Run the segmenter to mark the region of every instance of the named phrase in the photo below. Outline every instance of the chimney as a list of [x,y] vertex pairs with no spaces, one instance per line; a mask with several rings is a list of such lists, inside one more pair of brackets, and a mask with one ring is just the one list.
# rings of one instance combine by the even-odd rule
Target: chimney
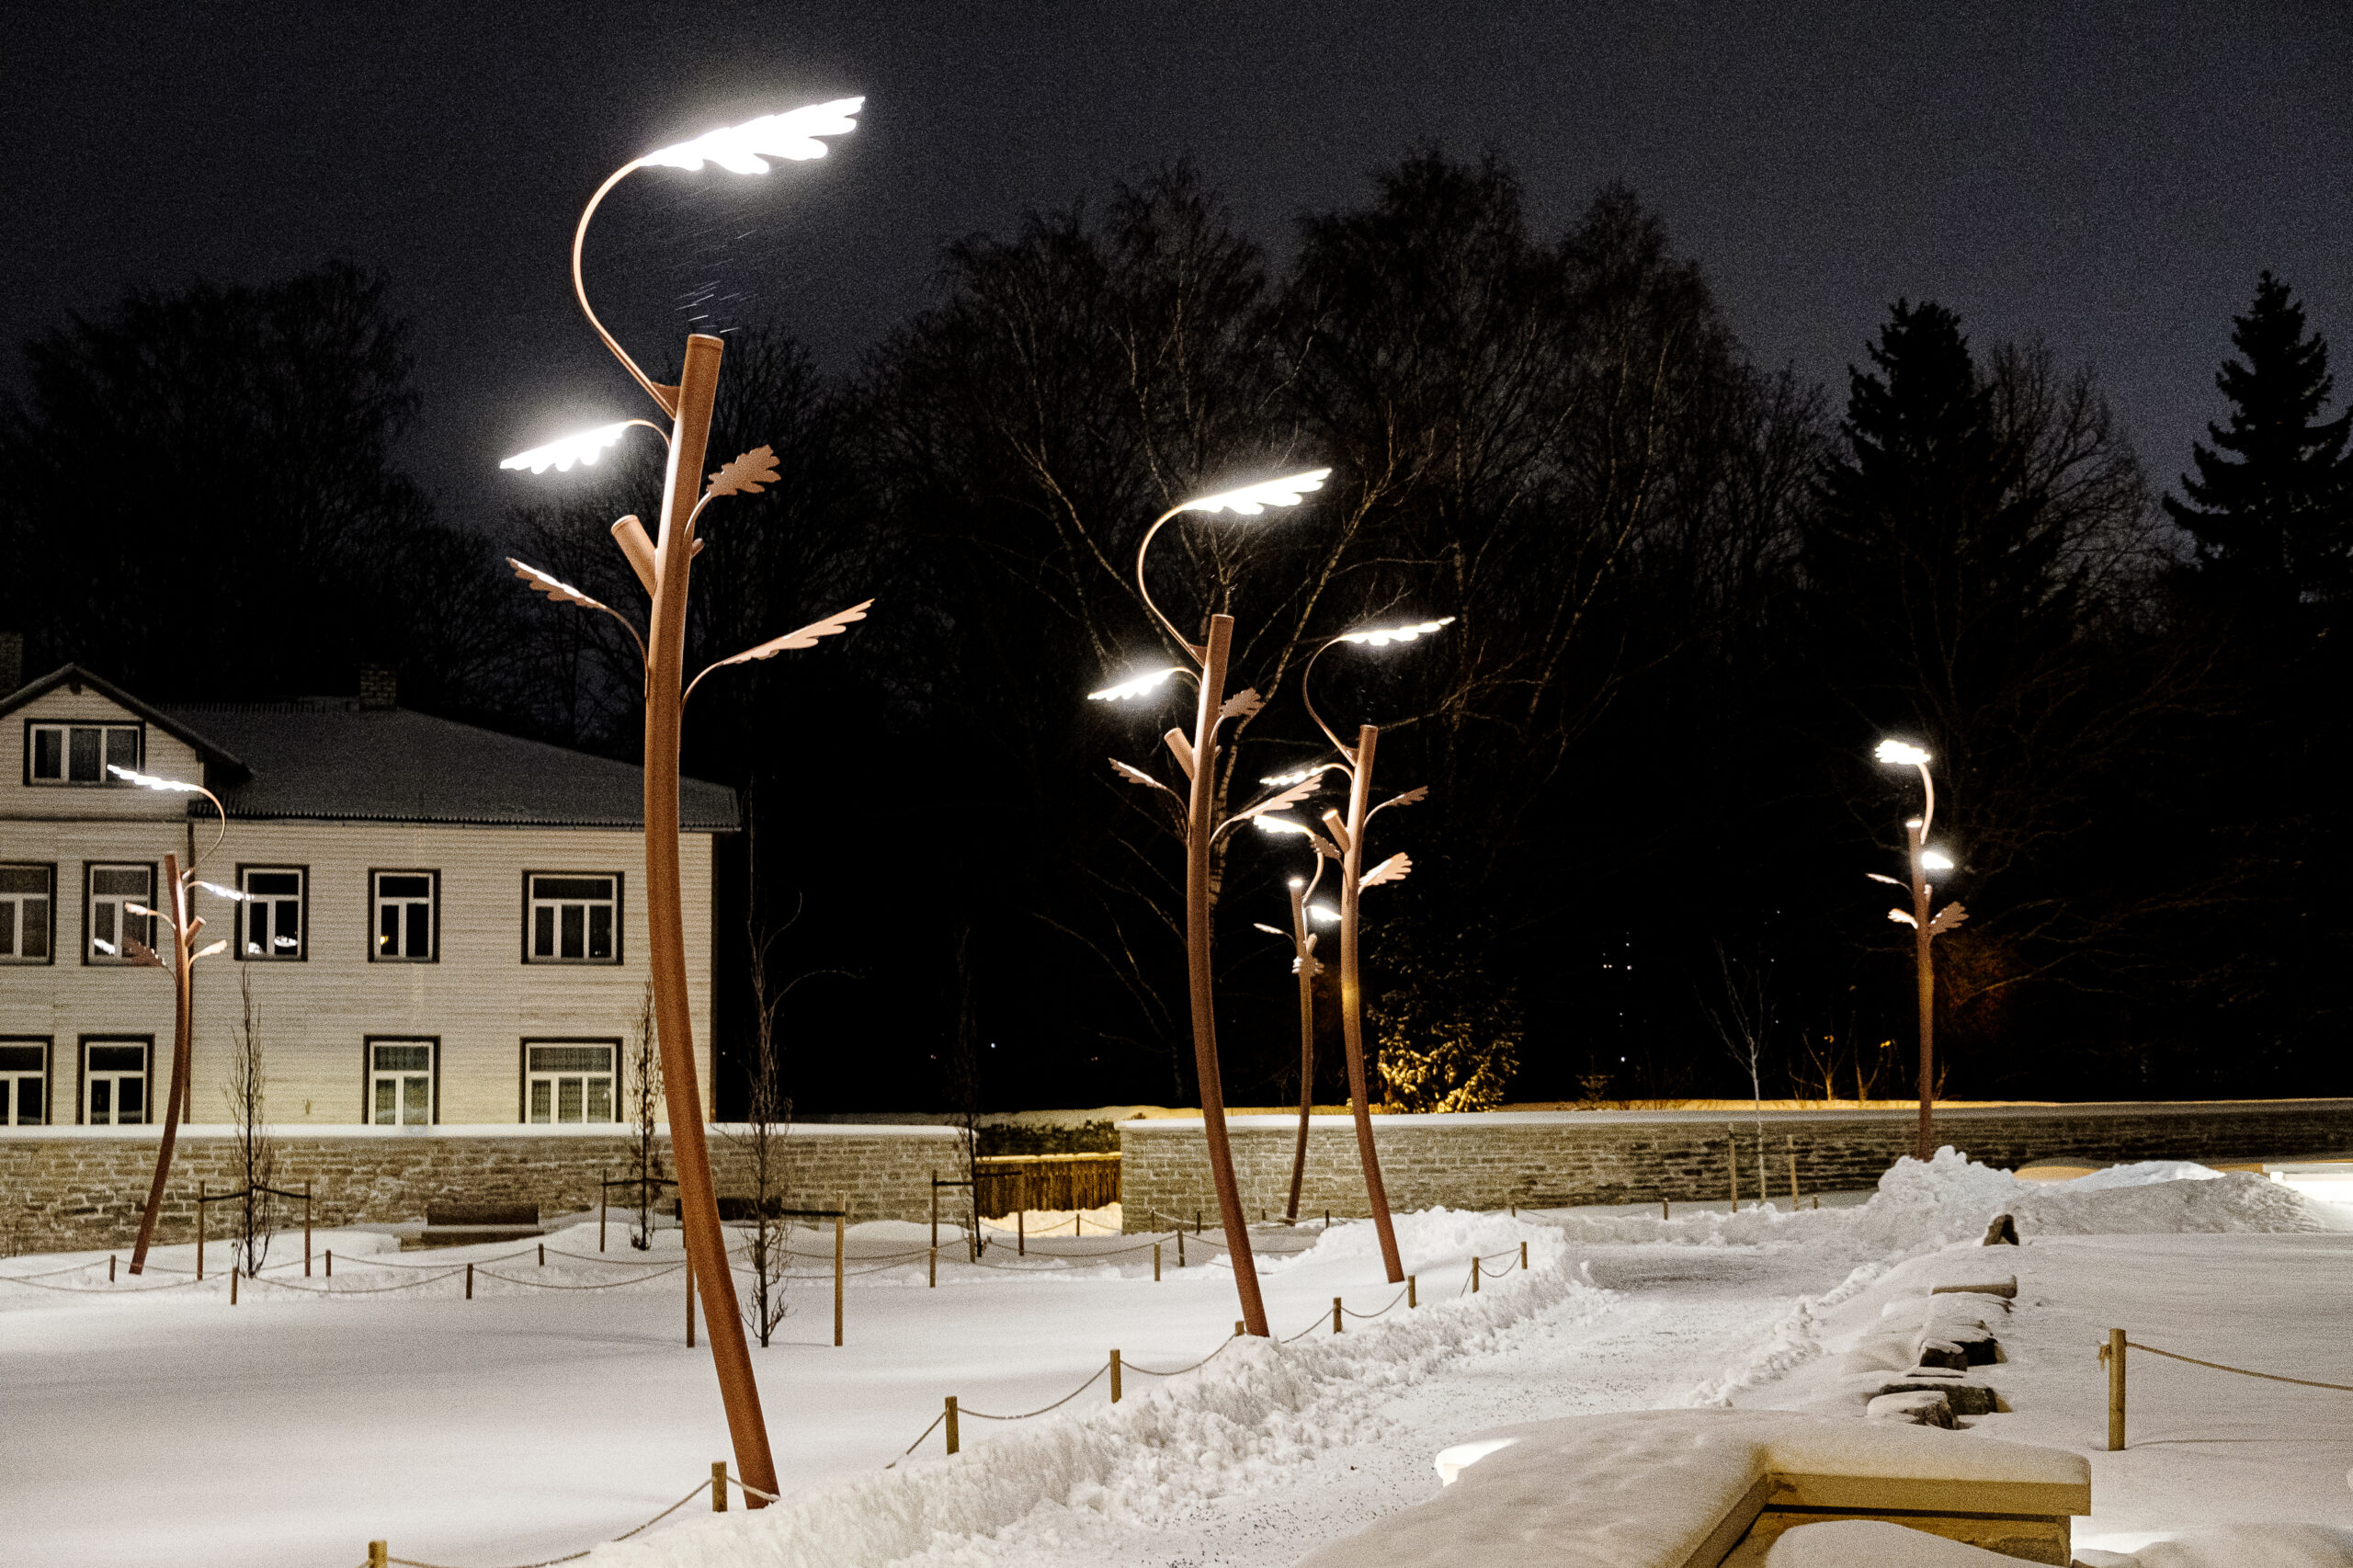
[[16,631],[0,632],[0,698],[12,693],[24,684],[23,662],[24,651],[23,633]]
[[358,669],[358,707],[364,710],[386,710],[397,707],[397,672],[393,666],[363,663]]

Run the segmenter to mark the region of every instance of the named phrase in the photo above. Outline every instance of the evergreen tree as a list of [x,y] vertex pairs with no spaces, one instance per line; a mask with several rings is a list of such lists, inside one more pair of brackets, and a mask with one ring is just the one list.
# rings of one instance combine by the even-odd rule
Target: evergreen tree
[[2304,312],[2285,283],[2263,272],[2249,312],[2234,318],[2233,344],[2240,358],[2223,363],[2214,382],[2232,405],[2227,426],[2208,425],[2213,446],[2193,442],[2195,475],[2180,479],[2184,499],[2165,497],[2165,507],[2195,539],[2199,573],[2249,611],[2274,612],[2308,600],[2336,601],[2347,590],[2348,548],[2353,546],[2353,458],[2347,453],[2353,407],[2330,420],[2323,416],[2333,390],[2325,338],[2307,333]]

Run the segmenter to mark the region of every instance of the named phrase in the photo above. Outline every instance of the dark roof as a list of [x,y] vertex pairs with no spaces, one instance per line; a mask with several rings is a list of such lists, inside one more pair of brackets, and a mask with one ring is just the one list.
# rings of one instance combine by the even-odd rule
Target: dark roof
[[[247,775],[219,792],[231,816],[532,825],[639,827],[642,825],[642,775],[637,767],[398,708],[362,708],[355,699],[329,698],[219,704],[176,704],[169,711],[176,720],[241,757]],[[729,832],[738,827],[735,791],[724,785],[681,779],[681,825],[686,831]]]
[[147,721],[199,752],[215,771],[214,777],[236,779],[247,772],[243,760],[163,710],[155,708],[76,664],[69,664],[10,693],[0,694],[0,718],[62,686],[87,687]]

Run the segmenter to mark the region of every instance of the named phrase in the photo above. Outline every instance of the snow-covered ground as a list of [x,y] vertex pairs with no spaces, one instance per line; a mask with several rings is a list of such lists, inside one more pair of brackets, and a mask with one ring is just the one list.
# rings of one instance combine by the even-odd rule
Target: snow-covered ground
[[[1990,1434],[2093,1452],[2097,1509],[2078,1545],[2115,1552],[2237,1520],[2319,1528],[2293,1555],[2228,1559],[2143,1551],[2141,1564],[2353,1562],[2325,1533],[2353,1528],[2353,1395],[2263,1382],[2134,1356],[2132,1449],[2108,1456],[2095,1338],[2112,1322],[2149,1345],[2293,1376],[2353,1383],[2342,1305],[2353,1287],[2353,1215],[2260,1178],[2139,1166],[2067,1183],[2026,1184],[1952,1159],[1898,1166],[1870,1201],[1799,1213],[1635,1210],[1400,1217],[1421,1306],[1392,1305],[1370,1225],[1265,1233],[1262,1268],[1279,1346],[1232,1340],[1232,1276],[1199,1242],[1155,1284],[1142,1238],[1086,1234],[1033,1238],[1026,1261],[1000,1236],[979,1269],[944,1247],[938,1289],[926,1289],[922,1226],[855,1226],[845,1348],[831,1342],[830,1235],[804,1235],[792,1316],[756,1361],[786,1502],[715,1519],[702,1500],[595,1562],[716,1568],[722,1564],[1282,1564],[1435,1489],[1431,1455],[1491,1427],[1560,1415],[1711,1403],[1860,1412],[1856,1351],[1885,1307],[1957,1272],[2018,1275],[2003,1366],[1984,1369],[2013,1409],[1980,1422]],[[244,1287],[106,1283],[104,1256],[35,1283],[6,1282],[81,1261],[71,1256],[0,1262],[0,1474],[8,1477],[0,1561],[343,1565],[381,1537],[396,1556],[470,1567],[539,1561],[620,1533],[682,1495],[729,1451],[706,1350],[687,1348],[675,1232],[651,1254],[596,1253],[593,1224],[551,1238],[548,1266],[512,1244],[360,1258],[384,1236],[335,1233],[337,1296],[322,1278]],[[1111,1347],[1123,1352],[1126,1399],[1110,1406],[1105,1380],[1033,1421],[984,1421],[1056,1401],[1102,1368]],[[892,1469],[951,1393],[961,1402],[963,1453],[946,1460],[937,1430]],[[1951,1252],[2008,1210],[2030,1244]],[[472,1301],[455,1274],[413,1290],[357,1290],[504,1256],[478,1271]],[[1495,1268],[1476,1299],[1460,1293],[1473,1252]],[[1332,1335],[1331,1298],[1363,1314]],[[1153,1378],[1218,1351],[1197,1373]]]

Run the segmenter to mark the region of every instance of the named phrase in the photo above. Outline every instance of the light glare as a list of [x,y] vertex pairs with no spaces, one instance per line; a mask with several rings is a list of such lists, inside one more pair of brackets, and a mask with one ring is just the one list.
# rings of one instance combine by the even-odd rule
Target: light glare
[[737,174],[763,175],[770,171],[766,158],[802,161],[825,157],[829,148],[817,137],[847,134],[856,129],[855,116],[863,108],[860,97],[829,101],[757,119],[737,126],[711,131],[691,140],[641,156],[639,164],[699,170],[707,160]]
[[1169,666],[1159,670],[1134,676],[1125,681],[1088,694],[1088,700],[1120,700],[1147,693],[1155,689],[1180,671],[1178,666]]
[[1273,835],[1288,834],[1312,837],[1313,829],[1294,819],[1269,813],[1262,813],[1252,819],[1261,831]]
[[1257,516],[1268,506],[1288,506],[1298,505],[1305,494],[1320,489],[1331,471],[1327,467],[1275,479],[1182,503],[1178,510],[1209,513],[1230,511],[1238,516]]
[[1925,750],[1909,744],[1892,739],[1881,741],[1876,750],[1876,759],[1884,764],[1924,766],[1930,761],[1930,755]]
[[499,466],[504,470],[529,469],[532,473],[542,473],[551,467],[565,472],[577,463],[585,466],[595,465],[605,449],[619,441],[634,421],[624,421],[566,436],[557,440],[503,460]]
[[1318,903],[1308,906],[1308,912],[1314,920],[1326,924],[1337,922],[1341,917],[1339,912],[1325,904]]
[[1931,849],[1923,851],[1922,863],[1925,869],[1935,870],[1948,870],[1953,868],[1954,862],[1941,851]]
[[109,764],[108,771],[139,787],[164,791],[189,793],[202,793],[201,786],[165,778],[135,771],[119,766]]
[[1411,642],[1422,636],[1433,633],[1450,624],[1455,618],[1449,616],[1438,619],[1403,627],[1374,629],[1340,634],[1338,641],[1378,647],[1385,646],[1392,642]]

